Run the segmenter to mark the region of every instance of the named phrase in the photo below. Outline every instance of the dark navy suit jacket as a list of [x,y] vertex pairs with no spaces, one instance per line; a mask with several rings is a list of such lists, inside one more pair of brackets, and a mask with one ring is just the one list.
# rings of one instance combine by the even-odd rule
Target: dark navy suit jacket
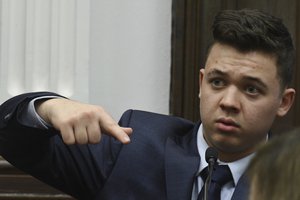
[[[124,145],[109,136],[103,135],[100,144],[78,145],[67,146],[63,143],[57,131],[53,129],[45,130],[24,126],[19,118],[22,111],[29,101],[39,96],[46,95],[57,95],[52,93],[40,93],[25,94],[12,98],[0,106],[0,154],[15,166],[45,182],[79,199],[86,200],[161,200],[190,200],[195,177],[200,161],[196,141],[196,137],[199,125],[180,118],[141,111],[129,110],[125,112],[120,120],[119,125],[134,128],[130,144]],[[248,193],[248,186],[245,178],[243,175],[236,187],[232,200],[246,200]]]

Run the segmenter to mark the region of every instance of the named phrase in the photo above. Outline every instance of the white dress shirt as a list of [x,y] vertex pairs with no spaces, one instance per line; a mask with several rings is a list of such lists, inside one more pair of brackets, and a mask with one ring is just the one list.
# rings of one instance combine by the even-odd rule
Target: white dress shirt
[[[222,162],[219,159],[218,162],[220,164],[227,164],[229,167],[231,171],[233,177],[233,181],[229,182],[222,187],[221,192],[221,200],[230,200],[233,194],[235,187],[236,186],[238,181],[246,169],[251,159],[254,155],[255,154],[251,154],[239,160],[232,162],[228,163]],[[201,172],[204,168],[208,166],[208,165],[205,159],[205,152],[208,147],[209,147],[203,136],[203,128],[202,124],[201,124],[198,131],[197,138],[197,145],[199,154],[201,159],[200,161],[199,170],[198,172]],[[201,176],[198,176],[197,181],[194,185],[193,191],[192,200],[196,200],[199,192],[200,192],[202,187],[204,184],[203,180],[202,180]]]

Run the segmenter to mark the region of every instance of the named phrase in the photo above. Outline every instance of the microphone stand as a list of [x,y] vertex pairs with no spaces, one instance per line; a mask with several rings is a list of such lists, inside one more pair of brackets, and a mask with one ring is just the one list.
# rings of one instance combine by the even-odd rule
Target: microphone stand
[[206,151],[205,155],[206,157],[206,161],[208,164],[208,175],[205,181],[204,186],[204,193],[203,200],[208,200],[208,191],[211,181],[212,174],[214,167],[217,162],[218,153],[216,149],[212,147],[209,147]]
[[215,163],[216,162],[210,162],[208,166],[208,175],[204,185],[204,200],[208,200],[208,188],[210,187],[211,179],[212,174]]

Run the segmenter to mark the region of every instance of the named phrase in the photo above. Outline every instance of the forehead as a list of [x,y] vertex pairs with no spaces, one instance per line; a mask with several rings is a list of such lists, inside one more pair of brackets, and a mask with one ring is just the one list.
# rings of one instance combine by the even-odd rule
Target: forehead
[[245,52],[241,52],[230,46],[221,44],[216,42],[211,48],[207,60],[205,67],[206,72],[217,69],[225,73],[229,73],[233,75],[236,74],[251,76],[263,78],[264,77],[269,78],[278,79],[277,74],[276,60],[275,56],[263,52],[257,51]]

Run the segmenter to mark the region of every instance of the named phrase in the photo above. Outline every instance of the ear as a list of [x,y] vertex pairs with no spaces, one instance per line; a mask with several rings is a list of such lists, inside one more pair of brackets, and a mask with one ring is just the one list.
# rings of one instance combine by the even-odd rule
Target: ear
[[282,97],[281,102],[277,111],[277,115],[279,116],[283,116],[288,112],[292,105],[294,101],[295,95],[295,90],[292,88],[288,88],[284,90]]
[[205,70],[203,67],[201,70],[200,68],[199,75],[199,99],[201,96],[201,90],[204,74]]

